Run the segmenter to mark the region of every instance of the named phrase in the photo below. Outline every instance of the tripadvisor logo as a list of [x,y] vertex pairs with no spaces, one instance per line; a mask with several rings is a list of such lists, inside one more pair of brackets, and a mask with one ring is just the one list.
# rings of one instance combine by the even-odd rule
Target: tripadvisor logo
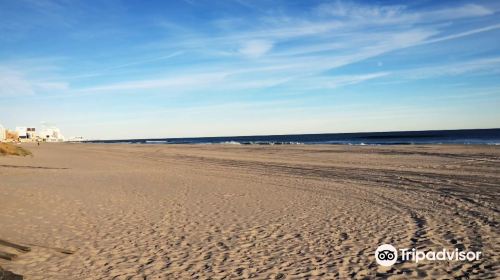
[[406,248],[397,250],[395,247],[389,244],[384,244],[379,246],[375,252],[375,258],[377,263],[382,266],[391,266],[396,263],[399,254],[401,261],[412,261],[416,263],[423,260],[434,261],[472,261],[479,260],[482,252],[478,251],[460,251],[457,249],[451,251],[449,250],[443,249],[439,251],[425,251],[414,249],[416,248],[410,249]]
[[376,262],[380,265],[385,266],[391,266],[396,263],[397,259],[397,252],[396,248],[389,244],[383,244],[378,247],[375,253]]

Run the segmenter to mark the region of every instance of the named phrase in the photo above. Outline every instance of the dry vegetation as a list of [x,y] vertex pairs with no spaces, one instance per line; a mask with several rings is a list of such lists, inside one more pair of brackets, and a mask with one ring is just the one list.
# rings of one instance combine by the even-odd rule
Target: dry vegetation
[[0,155],[4,156],[5,155],[11,155],[24,156],[31,155],[33,154],[29,151],[23,148],[13,144],[5,143],[0,143]]

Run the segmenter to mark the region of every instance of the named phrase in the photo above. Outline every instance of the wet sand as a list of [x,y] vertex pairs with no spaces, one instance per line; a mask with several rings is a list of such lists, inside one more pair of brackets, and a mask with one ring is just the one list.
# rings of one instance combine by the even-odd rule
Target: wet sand
[[[499,227],[500,195],[500,146],[302,146],[170,145],[86,144],[44,144],[39,147],[24,145],[34,153],[33,157],[0,157],[0,266],[30,279],[165,279],[318,279],[378,278],[405,279],[411,278],[446,279],[454,278],[491,279],[500,277],[500,232]],[[477,261],[398,263],[389,268],[377,265],[373,256],[377,246],[387,242],[399,248],[412,247],[428,250],[455,249],[481,251],[483,256]]]

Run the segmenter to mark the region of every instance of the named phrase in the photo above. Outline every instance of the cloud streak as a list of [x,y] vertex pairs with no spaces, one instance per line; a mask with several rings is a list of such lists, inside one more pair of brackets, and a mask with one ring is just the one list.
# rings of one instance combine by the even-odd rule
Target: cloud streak
[[245,42],[241,48],[240,48],[239,52],[245,56],[253,58],[257,58],[267,53],[272,49],[273,45],[273,43],[269,41],[261,40],[250,40],[252,41]]

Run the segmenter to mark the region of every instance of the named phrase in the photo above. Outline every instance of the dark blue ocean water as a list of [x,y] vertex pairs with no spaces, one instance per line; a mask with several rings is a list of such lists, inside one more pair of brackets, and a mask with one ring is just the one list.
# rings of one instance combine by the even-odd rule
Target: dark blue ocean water
[[245,136],[210,137],[190,138],[169,138],[147,139],[105,140],[99,140],[87,141],[93,143],[122,143],[145,144],[227,144],[260,145],[307,144],[335,144],[358,145],[400,145],[423,144],[477,144],[500,145],[500,129],[466,129],[462,130],[445,130],[423,131],[380,132],[358,133],[309,134],[287,135]]

